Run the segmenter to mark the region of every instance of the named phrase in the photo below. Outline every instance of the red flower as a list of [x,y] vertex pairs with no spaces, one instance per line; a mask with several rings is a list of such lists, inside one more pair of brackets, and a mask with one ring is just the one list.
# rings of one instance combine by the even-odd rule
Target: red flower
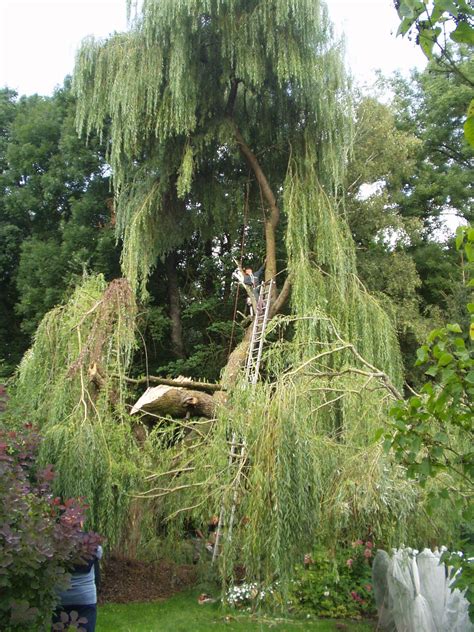
[[352,567],[353,561],[352,559],[347,559],[346,561],[346,565],[350,568]]

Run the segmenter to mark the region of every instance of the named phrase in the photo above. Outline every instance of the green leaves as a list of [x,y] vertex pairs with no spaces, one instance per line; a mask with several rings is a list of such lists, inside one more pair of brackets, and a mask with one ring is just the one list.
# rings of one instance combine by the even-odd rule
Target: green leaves
[[433,55],[433,48],[437,41],[438,37],[442,31],[441,27],[437,27],[433,28],[429,22],[419,22],[419,33],[418,38],[419,44],[422,50],[428,59],[432,59]]
[[474,45],[474,29],[466,22],[460,22],[456,28],[451,34],[450,36],[453,41],[457,43],[463,43],[471,45]]
[[454,359],[453,355],[449,353],[443,353],[438,360],[438,366],[443,367],[445,367],[449,365]]
[[455,0],[438,0],[435,4],[437,8],[441,11],[445,11],[450,13],[452,15],[456,17],[458,13],[458,9]]
[[474,99],[472,99],[467,112],[467,116],[466,120],[464,124],[464,135],[467,141],[471,147],[474,147]]
[[444,31],[443,27],[445,23],[451,21],[456,26],[449,36],[452,41],[461,44],[474,45],[473,12],[472,5],[467,3],[462,0],[458,1],[450,0],[435,0],[431,3],[421,0],[400,0],[398,8],[398,14],[401,20],[397,35],[406,35],[415,26],[418,32],[418,43],[428,59],[432,59],[434,44],[439,44],[440,56],[449,58],[446,49],[446,42],[440,44],[437,40]]
[[[391,411],[392,429],[386,434],[385,445],[390,446],[396,459],[406,467],[407,476],[416,479],[422,487],[441,473],[432,489],[433,505],[438,506],[440,502],[448,500],[460,524],[469,522],[470,506],[474,492],[474,454],[471,448],[474,431],[474,349],[468,335],[458,323],[434,330],[428,337],[427,343],[417,350],[417,364],[426,366],[425,375],[428,379],[418,396],[397,402]],[[474,243],[474,230],[470,227],[460,227],[457,232],[456,245],[468,255],[467,248]],[[462,567],[460,590],[472,583],[473,565],[466,561],[467,556],[457,559],[457,568]],[[466,594],[472,606],[474,595],[469,588]],[[473,319],[474,304],[469,302],[468,309]],[[467,576],[468,580],[466,585],[461,584]],[[467,552],[465,545],[457,544]]]
[[420,0],[401,0],[399,5],[398,12],[399,16],[405,18],[409,18],[416,19],[425,9],[424,3]]

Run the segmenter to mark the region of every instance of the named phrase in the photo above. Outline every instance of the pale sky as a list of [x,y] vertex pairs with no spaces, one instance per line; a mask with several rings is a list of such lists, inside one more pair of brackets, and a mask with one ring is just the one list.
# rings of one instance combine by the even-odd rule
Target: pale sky
[[[73,70],[75,52],[82,38],[90,34],[101,37],[126,28],[126,0],[0,0],[0,87],[7,86],[23,94],[51,94],[55,87],[62,84],[64,77]],[[347,60],[358,83],[372,83],[375,69],[381,69],[385,75],[398,69],[407,74],[411,67],[423,68],[426,60],[419,49],[411,42],[395,37],[398,21],[392,0],[327,0],[330,13],[338,31],[346,34]]]

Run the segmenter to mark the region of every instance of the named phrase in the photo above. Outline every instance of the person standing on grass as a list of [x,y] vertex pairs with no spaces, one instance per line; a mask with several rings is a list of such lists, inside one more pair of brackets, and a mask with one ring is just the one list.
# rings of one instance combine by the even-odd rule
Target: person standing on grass
[[97,586],[99,579],[96,569],[98,568],[98,562],[101,558],[103,552],[102,547],[98,545],[94,555],[87,563],[80,565],[76,565],[72,570],[69,587],[65,590],[59,593],[59,604],[53,616],[53,631],[56,629],[64,629],[63,627],[55,628],[55,624],[60,624],[73,619],[71,612],[77,612],[77,620],[81,619],[87,622],[80,621],[81,628],[88,632],[95,632],[96,621],[97,617]]

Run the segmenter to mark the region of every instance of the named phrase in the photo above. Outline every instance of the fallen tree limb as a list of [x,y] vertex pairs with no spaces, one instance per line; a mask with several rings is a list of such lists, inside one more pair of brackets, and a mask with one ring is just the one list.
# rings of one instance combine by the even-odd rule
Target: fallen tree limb
[[194,417],[205,417],[210,419],[215,417],[217,404],[214,398],[210,394],[195,390],[186,389],[181,386],[177,388],[162,385],[148,388],[135,404],[130,413],[132,415],[139,412],[152,413],[156,416],[163,416],[168,415],[175,418]]
[[[198,382],[190,380],[177,380],[166,378],[162,378],[155,376],[149,376],[137,379],[127,377],[123,378],[127,383],[136,385],[149,384],[155,384],[175,387],[179,387],[212,392],[222,391],[226,390],[224,386],[220,384],[202,382]],[[120,376],[114,375],[115,378]]]

